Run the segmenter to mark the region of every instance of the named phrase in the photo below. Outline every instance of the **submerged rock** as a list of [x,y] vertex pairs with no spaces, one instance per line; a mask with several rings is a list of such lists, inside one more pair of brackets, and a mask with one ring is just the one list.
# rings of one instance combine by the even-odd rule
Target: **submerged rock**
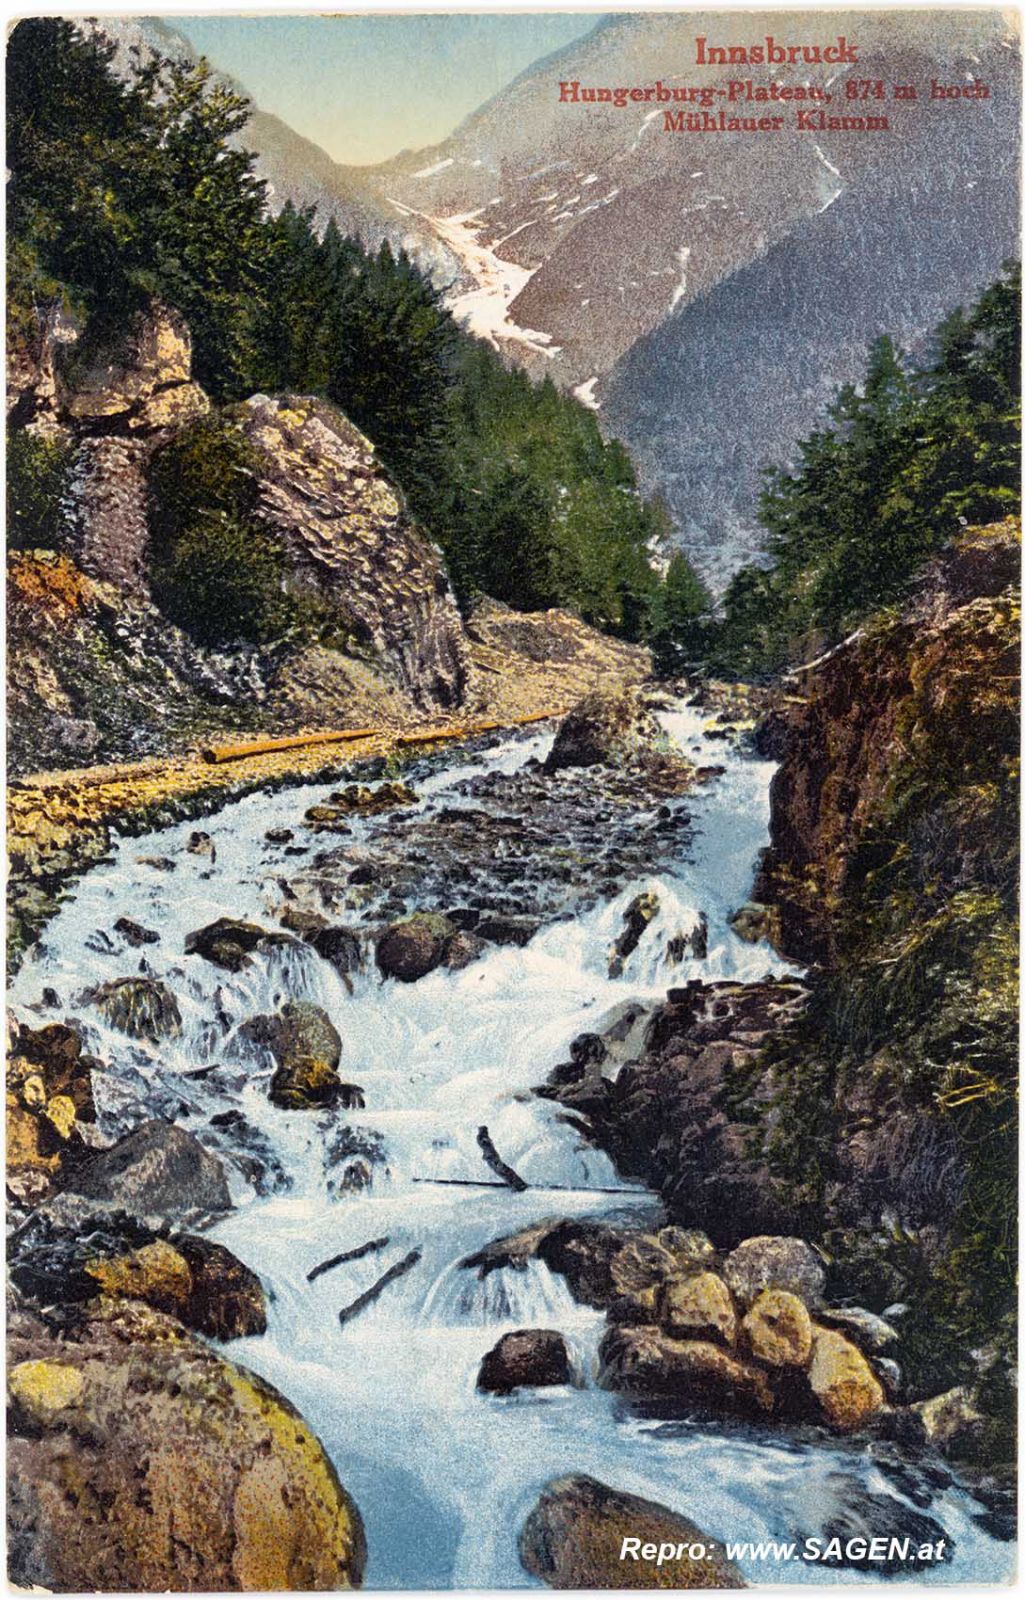
[[125,977],[102,985],[91,992],[87,997],[111,1026],[133,1038],[156,1044],[162,1039],[179,1036],[181,1032],[181,1015],[176,998],[163,982],[143,977]]
[[34,1319],[21,1312],[12,1328],[8,1379],[11,1414],[8,1517],[10,1577],[18,1586],[68,1592],[278,1590],[330,1590],[359,1584],[367,1554],[361,1519],[318,1440],[290,1404],[267,1383],[222,1359],[171,1319],[135,1302],[109,1302],[58,1342]]
[[477,1389],[505,1395],[520,1386],[542,1387],[568,1384],[571,1380],[569,1354],[565,1339],[558,1331],[547,1329],[527,1329],[505,1334],[482,1360],[477,1379]]
[[[549,1482],[525,1523],[518,1542],[523,1568],[550,1587],[563,1589],[675,1588],[680,1589],[717,1589],[746,1587],[739,1570],[726,1559],[722,1546],[685,1517],[660,1504],[614,1489],[586,1475],[575,1475]],[[637,1542],[638,1558],[623,1559],[624,1540]],[[646,1547],[663,1554],[643,1557],[638,1553]]]
[[[802,1530],[798,1537],[802,1547],[809,1538],[818,1539],[818,1565],[854,1569],[888,1577],[899,1572],[924,1572],[950,1561],[957,1546],[937,1521],[912,1509],[892,1495],[870,1491],[852,1473],[829,1473],[821,1497],[828,1509],[820,1525]],[[873,1541],[881,1541],[873,1555],[871,1547]]]

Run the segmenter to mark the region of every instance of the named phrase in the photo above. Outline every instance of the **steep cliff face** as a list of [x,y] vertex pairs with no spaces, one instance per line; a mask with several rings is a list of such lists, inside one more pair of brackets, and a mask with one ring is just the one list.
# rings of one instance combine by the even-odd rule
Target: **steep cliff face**
[[259,475],[259,520],[288,550],[292,583],[339,603],[364,643],[392,664],[398,683],[418,704],[452,706],[461,702],[466,681],[467,662],[463,628],[439,551],[407,516],[398,491],[382,472],[370,441],[335,409],[321,401],[292,396],[274,400],[258,394],[238,409],[243,432],[258,447],[265,464]]
[[[1003,524],[970,532],[925,571],[916,592],[902,611],[881,614],[828,656],[790,675],[787,711],[773,731],[784,755],[772,786],[772,844],[762,868],[758,896],[779,904],[782,951],[800,961],[834,962],[847,946],[851,906],[886,861],[888,847],[920,859],[919,888],[926,899],[942,895],[954,880],[968,884],[992,878],[986,856],[1004,827],[1015,745],[1020,550],[1014,526]],[[908,836],[894,842],[890,825],[898,817]]]

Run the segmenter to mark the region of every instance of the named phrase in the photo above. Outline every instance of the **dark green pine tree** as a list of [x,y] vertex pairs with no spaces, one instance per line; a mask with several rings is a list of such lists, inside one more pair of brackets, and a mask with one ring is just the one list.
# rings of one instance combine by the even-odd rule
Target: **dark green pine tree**
[[711,610],[711,596],[683,553],[676,551],[671,558],[664,578],[651,597],[647,635],[657,673],[667,677],[680,673],[702,655],[705,642],[705,624]]

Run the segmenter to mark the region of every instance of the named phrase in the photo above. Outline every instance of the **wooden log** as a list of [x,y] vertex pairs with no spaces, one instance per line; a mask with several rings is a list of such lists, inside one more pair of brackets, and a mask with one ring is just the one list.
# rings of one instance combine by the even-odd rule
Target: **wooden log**
[[420,1249],[413,1249],[402,1260],[391,1267],[363,1294],[339,1312],[339,1323],[344,1326],[370,1304],[374,1302],[388,1285],[411,1270],[421,1259]]
[[240,743],[206,747],[201,752],[202,759],[210,765],[283,750],[296,749],[324,744],[348,742],[381,734],[384,730],[377,728],[362,728],[262,739]]
[[487,1126],[483,1125],[478,1129],[477,1142],[486,1163],[508,1187],[518,1192],[522,1192],[529,1188],[527,1184],[499,1155],[490,1136]]
[[389,1238],[386,1236],[366,1242],[362,1245],[340,1253],[320,1263],[307,1273],[307,1281],[311,1282],[328,1271],[342,1264],[362,1258],[370,1254],[379,1252],[389,1244]]

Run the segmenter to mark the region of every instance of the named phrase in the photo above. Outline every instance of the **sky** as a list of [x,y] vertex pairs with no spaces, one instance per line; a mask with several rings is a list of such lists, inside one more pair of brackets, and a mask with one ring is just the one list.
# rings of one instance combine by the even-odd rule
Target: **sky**
[[170,16],[164,18],[227,75],[239,81],[262,110],[276,114],[340,163],[369,164],[390,158],[403,148],[416,149],[441,141],[469,114],[537,59],[592,30],[601,18],[593,13],[522,13],[500,14],[341,15],[256,17]]

